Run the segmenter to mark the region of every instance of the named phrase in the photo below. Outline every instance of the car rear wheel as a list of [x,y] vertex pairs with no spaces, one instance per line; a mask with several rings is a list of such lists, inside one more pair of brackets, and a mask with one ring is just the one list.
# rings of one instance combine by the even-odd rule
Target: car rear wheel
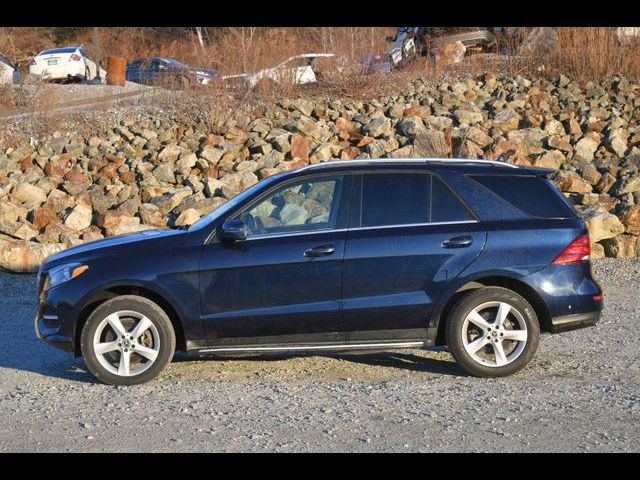
[[510,290],[499,287],[487,287],[470,292],[462,296],[454,306],[449,317],[447,325],[447,344],[457,363],[470,374],[483,377],[501,377],[510,375],[524,368],[536,352],[539,340],[539,323],[533,307],[520,295]]
[[171,322],[166,313],[155,303],[143,297],[126,295],[111,299],[100,305],[88,318],[81,332],[81,351],[90,372],[103,382],[113,385],[130,385],[144,383],[156,378],[170,361],[175,350],[175,336]]

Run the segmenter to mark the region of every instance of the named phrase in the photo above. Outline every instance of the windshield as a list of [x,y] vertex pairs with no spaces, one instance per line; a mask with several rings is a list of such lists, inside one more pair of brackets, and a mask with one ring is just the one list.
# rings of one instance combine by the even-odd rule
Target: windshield
[[227,213],[251,197],[260,190],[269,186],[278,178],[282,176],[282,174],[278,175],[275,175],[253,185],[246,190],[237,195],[209,214],[203,217],[193,224],[189,229],[191,231],[196,231],[208,226],[211,222]]

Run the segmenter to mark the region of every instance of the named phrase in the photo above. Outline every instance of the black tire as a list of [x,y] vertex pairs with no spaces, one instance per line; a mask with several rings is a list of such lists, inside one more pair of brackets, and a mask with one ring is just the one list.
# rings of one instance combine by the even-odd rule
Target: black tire
[[[472,375],[482,377],[504,377],[515,373],[525,367],[534,355],[538,347],[540,331],[539,322],[534,309],[522,296],[508,289],[499,287],[487,287],[472,291],[462,296],[453,307],[447,321],[446,330],[447,345],[455,360],[464,370]],[[469,354],[464,344],[463,337],[465,320],[474,309],[488,302],[503,302],[508,304],[518,312],[521,316],[516,318],[513,313],[509,313],[507,323],[511,326],[518,322],[524,321],[527,332],[526,342],[508,341],[497,340],[491,336],[490,330],[483,332],[490,340],[486,346],[481,348],[478,352],[488,352],[497,358],[496,351],[491,340],[514,349],[506,355],[507,359],[511,354],[516,353],[510,363],[500,366],[489,366],[482,363]],[[487,307],[488,314],[487,319],[492,320],[489,315],[491,307]],[[495,333],[495,325],[490,321],[491,325]],[[467,338],[468,343],[473,339]],[[525,348],[520,347],[523,342]],[[499,339],[500,333],[496,333]],[[472,324],[471,329],[476,327]],[[483,334],[478,334],[478,338]]]
[[[133,295],[123,295],[104,302],[93,311],[85,322],[81,334],[80,344],[82,355],[89,370],[94,376],[103,382],[112,385],[132,385],[144,383],[152,380],[158,376],[172,359],[175,349],[175,333],[169,317],[157,304],[146,298]],[[99,360],[95,351],[93,339],[98,328],[109,315],[123,311],[131,311],[136,312],[148,318],[155,327],[159,345],[156,358],[147,369],[138,374],[127,376],[119,375],[108,370]],[[134,359],[138,366],[143,366],[148,360],[137,354]],[[105,333],[112,336],[108,341],[118,340],[113,331]],[[123,353],[118,350],[109,354],[119,358]],[[153,339],[155,335],[146,329],[144,334]],[[124,327],[129,320],[125,316],[122,321]],[[132,349],[130,356],[135,353]]]

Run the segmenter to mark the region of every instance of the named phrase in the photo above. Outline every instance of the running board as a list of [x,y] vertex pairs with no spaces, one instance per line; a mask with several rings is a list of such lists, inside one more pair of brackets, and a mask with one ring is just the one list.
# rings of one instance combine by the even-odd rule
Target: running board
[[327,350],[360,349],[397,348],[404,348],[421,347],[425,345],[425,341],[415,341],[411,342],[378,343],[356,344],[343,344],[323,345],[293,346],[261,347],[224,347],[199,349],[197,353],[239,352],[258,352],[283,351]]

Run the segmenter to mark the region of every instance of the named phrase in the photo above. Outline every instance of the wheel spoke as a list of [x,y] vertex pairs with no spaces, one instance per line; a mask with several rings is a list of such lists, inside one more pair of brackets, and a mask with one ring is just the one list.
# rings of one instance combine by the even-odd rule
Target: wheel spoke
[[112,342],[108,342],[98,343],[94,345],[94,349],[96,354],[98,355],[102,355],[112,351],[118,350],[119,349],[118,342],[117,340]]
[[527,330],[504,330],[503,340],[511,340],[521,342],[526,342],[528,337]]
[[109,324],[118,336],[119,337],[126,334],[126,330],[122,324],[119,317],[118,313],[114,313],[109,315],[106,319]]
[[472,342],[467,345],[465,347],[470,354],[474,354],[483,347],[489,343],[489,339],[485,336],[481,336]]
[[488,329],[490,325],[478,312],[474,310],[468,315],[467,319],[484,330]]
[[137,345],[134,351],[136,353],[154,362],[157,357],[158,353],[159,352],[155,350],[141,345]]
[[121,356],[119,365],[118,370],[118,375],[125,376],[129,376],[130,370],[130,352],[123,352],[125,351],[121,352]]
[[507,358],[505,354],[503,346],[501,341],[497,341],[499,342],[493,343],[493,345],[496,361],[496,366],[503,366],[507,364],[508,362]]
[[499,305],[499,306],[495,321],[495,324],[501,328],[502,328],[507,317],[512,308],[509,304],[502,302]]
[[146,316],[143,316],[132,331],[130,335],[133,336],[134,339],[138,339],[147,329],[151,327],[152,323]]

